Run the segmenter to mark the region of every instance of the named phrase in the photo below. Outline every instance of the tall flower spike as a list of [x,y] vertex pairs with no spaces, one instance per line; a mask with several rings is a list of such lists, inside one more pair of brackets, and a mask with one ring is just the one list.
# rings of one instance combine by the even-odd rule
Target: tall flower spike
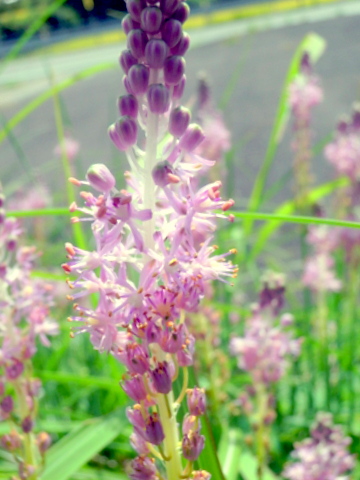
[[33,429],[36,420],[37,404],[41,382],[31,376],[32,366],[31,361],[37,350],[39,340],[45,347],[51,345],[48,337],[58,333],[58,325],[49,318],[49,311],[52,304],[52,286],[31,276],[34,264],[38,256],[35,248],[18,245],[22,232],[16,219],[6,217],[4,210],[4,197],[0,189],[0,302],[1,306],[0,313],[0,421],[7,420],[11,422],[13,428],[11,432],[0,437],[0,443],[3,449],[13,454],[21,478],[29,478],[40,472],[44,454],[50,443],[47,433],[42,433],[36,439]]
[[310,56],[306,51],[300,61],[299,74],[292,83],[289,88],[289,102],[293,119],[294,138],[292,146],[294,153],[295,195],[295,200],[299,209],[303,210],[309,207],[309,201],[308,197],[311,185],[313,181],[311,171],[311,162],[312,151],[311,144],[312,140],[311,125],[311,117],[313,108],[322,101],[323,95],[317,76],[313,73]]
[[[85,214],[85,219],[93,222],[92,229],[95,239],[95,251],[85,251],[67,243],[68,262],[62,267],[77,278],[69,283],[74,300],[97,293],[98,301],[96,307],[85,307],[76,302],[73,320],[77,324],[75,332],[88,332],[95,349],[112,353],[127,369],[122,384],[125,392],[137,403],[126,413],[135,430],[131,440],[139,456],[129,464],[129,477],[135,480],[154,480],[160,476],[172,480],[191,477],[193,465],[204,447],[204,438],[201,434],[199,416],[205,412],[205,396],[202,389],[188,391],[188,404],[192,420],[187,422],[183,432],[179,430],[176,412],[187,391],[187,367],[193,364],[195,341],[184,321],[187,313],[195,312],[212,279],[230,283],[237,271],[228,258],[235,250],[219,254],[211,243],[217,218],[229,218],[219,212],[228,210],[233,204],[233,200],[222,200],[220,193],[221,182],[217,181],[198,189],[196,177],[210,168],[214,162],[201,156],[195,151],[205,137],[200,126],[190,122],[190,112],[179,105],[186,79],[183,55],[189,46],[189,38],[182,29],[189,12],[187,4],[178,0],[127,0],[128,13],[123,22],[128,49],[120,55],[120,64],[125,74],[124,85],[128,93],[117,101],[121,118],[109,128],[109,134],[116,147],[126,155],[130,169],[125,174],[126,190],[118,190],[112,175],[105,166],[97,165],[89,169],[87,183],[72,179],[75,184],[91,185],[98,193],[82,192],[85,203],[84,207],[71,206]],[[184,387],[176,402],[173,391],[173,381],[180,375]],[[139,148],[136,144],[140,128],[145,131],[145,147]],[[192,477],[208,479],[209,473],[195,470]]]

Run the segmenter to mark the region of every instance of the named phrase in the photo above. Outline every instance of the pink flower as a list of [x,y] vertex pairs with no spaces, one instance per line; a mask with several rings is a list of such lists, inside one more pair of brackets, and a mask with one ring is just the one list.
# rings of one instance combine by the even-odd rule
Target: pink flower
[[54,153],[56,157],[60,158],[62,155],[64,151],[66,155],[66,157],[71,161],[72,160],[77,156],[80,149],[80,144],[70,136],[69,135],[65,135],[63,142],[58,144],[54,149]]
[[331,414],[319,413],[315,423],[311,430],[311,437],[295,444],[295,449],[292,453],[294,462],[287,465],[284,470],[283,475],[287,480],[345,480],[351,478],[346,475],[354,466],[354,457],[348,453],[348,446],[352,440],[344,436],[340,426],[334,426]]
[[333,291],[335,292],[340,290],[342,285],[340,280],[336,278],[334,271],[333,273],[334,260],[328,253],[320,253],[308,258],[305,263],[304,272],[302,279],[303,284],[315,291]]

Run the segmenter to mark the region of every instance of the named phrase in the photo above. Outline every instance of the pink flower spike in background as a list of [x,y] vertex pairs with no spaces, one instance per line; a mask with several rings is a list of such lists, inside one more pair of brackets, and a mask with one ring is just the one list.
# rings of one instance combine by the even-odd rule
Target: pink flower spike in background
[[63,139],[63,144],[59,143],[61,144],[56,145],[54,149],[54,153],[56,157],[61,158],[63,151],[64,151],[68,160],[71,161],[75,159],[78,154],[80,149],[80,145],[79,142],[74,139],[69,135],[67,133]]
[[348,452],[348,447],[351,442],[350,438],[345,437],[341,428],[333,424],[332,415],[327,413],[319,413],[311,430],[311,437],[295,444],[295,450],[292,452],[293,462],[288,464],[282,474],[287,480],[351,480],[348,475],[354,466],[354,456]]
[[[41,382],[32,376],[31,358],[36,354],[38,342],[49,348],[51,337],[58,334],[58,325],[50,316],[50,308],[53,303],[53,287],[43,280],[32,278],[33,267],[39,255],[34,247],[20,246],[22,231],[17,220],[5,215],[3,194],[0,190],[0,287],[1,291],[0,302],[0,421],[10,420],[14,430],[0,437],[2,447],[12,453],[19,469],[20,477],[24,469],[35,474],[40,472],[45,451],[50,446],[50,438],[45,432],[35,436],[33,431],[36,419],[37,405]],[[24,475],[20,478],[29,478]]]

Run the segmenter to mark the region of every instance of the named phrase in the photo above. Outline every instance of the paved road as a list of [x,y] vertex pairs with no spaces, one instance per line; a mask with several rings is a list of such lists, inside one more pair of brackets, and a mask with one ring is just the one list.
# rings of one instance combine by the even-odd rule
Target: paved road
[[[354,1],[271,17],[253,19],[247,22],[235,22],[193,32],[193,48],[187,55],[187,69],[188,83],[185,97],[189,100],[195,88],[197,71],[205,70],[212,82],[215,101],[220,100],[235,71],[239,71],[234,91],[224,112],[235,143],[239,144],[236,155],[232,187],[236,198],[241,201],[249,195],[252,183],[264,155],[282,84],[291,58],[297,46],[306,33],[313,31],[326,38],[328,48],[316,68],[321,77],[325,92],[325,101],[316,114],[316,141],[332,130],[339,115],[350,110],[351,104],[360,97],[360,2]],[[95,162],[105,162],[113,165],[120,175],[125,161],[114,152],[107,137],[107,127],[116,117],[115,99],[123,92],[120,69],[115,68],[78,83],[61,94],[69,129],[81,144],[80,170]],[[63,175],[59,164],[54,161],[53,148],[56,143],[53,104],[49,101],[32,114],[14,130],[14,140],[4,142],[0,147],[0,176],[10,190],[18,183],[28,180],[18,156],[32,165],[37,178],[43,179],[56,190],[64,189]],[[48,71],[58,81],[99,62],[109,61],[115,64],[122,45],[112,45],[90,51],[55,56],[51,58],[24,59],[9,66],[0,76],[0,111],[3,117],[9,119],[48,84]],[[275,182],[291,165],[290,139],[286,134],[269,181]],[[325,172],[321,158],[315,168],[322,180],[331,174]],[[278,199],[288,196],[289,188],[283,191]]]

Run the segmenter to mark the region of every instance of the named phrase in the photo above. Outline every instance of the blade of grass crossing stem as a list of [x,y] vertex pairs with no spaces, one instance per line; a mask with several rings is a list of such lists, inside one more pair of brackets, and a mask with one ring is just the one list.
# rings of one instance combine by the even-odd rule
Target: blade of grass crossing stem
[[341,220],[329,218],[319,217],[304,216],[294,215],[282,215],[270,213],[256,212],[230,212],[235,217],[246,219],[259,220],[271,220],[280,221],[283,223],[292,223],[306,225],[312,224],[319,225],[324,225],[338,227],[346,227],[351,228],[360,229],[360,222]]
[[[267,243],[270,237],[283,223],[283,221],[271,220],[269,220],[260,230],[256,236],[256,239],[249,256],[251,262],[258,255],[259,255]],[[330,194],[337,189],[346,186],[349,181],[345,178],[340,178],[322,185],[312,190],[309,196],[310,201],[315,203],[324,197]],[[281,205],[275,210],[274,214],[280,216],[285,215],[289,215],[295,210],[295,206],[293,201],[287,201]]]
[[241,455],[242,450],[241,435],[239,430],[232,429],[224,434],[221,439],[219,450],[219,460],[221,464],[224,475],[227,480],[237,480],[239,469],[239,463]]
[[0,131],[0,143],[8,136],[9,132],[15,128],[20,123],[30,114],[34,111],[47,100],[53,97],[57,93],[70,87],[76,83],[84,79],[92,76],[96,74],[116,67],[115,63],[106,62],[84,70],[81,72],[76,74],[56,85],[51,87],[26,105],[23,109],[12,117]]
[[124,420],[120,417],[124,415],[123,411],[119,411],[103,417],[86,421],[78,428],[64,437],[47,451],[47,465],[39,480],[65,480],[75,473],[120,434],[124,427]]
[[[65,178],[67,197],[69,205],[76,201],[75,187],[69,180],[73,175],[65,143],[65,137],[59,93],[55,91],[53,97],[54,107],[54,111],[57,135],[61,152],[61,160]],[[72,227],[74,238],[78,247],[82,249],[86,249],[86,239],[83,231],[81,221],[76,223],[72,223]]]
[[[310,56],[312,63],[315,63],[323,53],[326,44],[324,39],[317,34],[311,33],[305,37],[297,49],[291,62],[283,87],[278,107],[265,156],[263,163],[255,180],[254,186],[250,197],[248,210],[252,211],[256,210],[260,206],[269,171],[273,161],[276,151],[281,139],[289,116],[288,95],[288,89],[290,84],[299,73],[299,68],[300,60],[304,52],[308,52]],[[247,238],[251,233],[253,222],[250,218],[244,224],[244,228]]]
[[8,63],[15,58],[21,51],[26,44],[33,36],[44,24],[50,16],[58,10],[67,0],[56,0],[55,2],[51,3],[39,17],[34,20],[21,36],[14,46],[6,56],[2,63],[0,67],[0,74],[4,70]]
[[24,210],[14,211],[7,211],[7,215],[18,218],[27,218],[47,216],[69,216],[74,214],[68,210],[70,208],[45,208],[43,209]]

